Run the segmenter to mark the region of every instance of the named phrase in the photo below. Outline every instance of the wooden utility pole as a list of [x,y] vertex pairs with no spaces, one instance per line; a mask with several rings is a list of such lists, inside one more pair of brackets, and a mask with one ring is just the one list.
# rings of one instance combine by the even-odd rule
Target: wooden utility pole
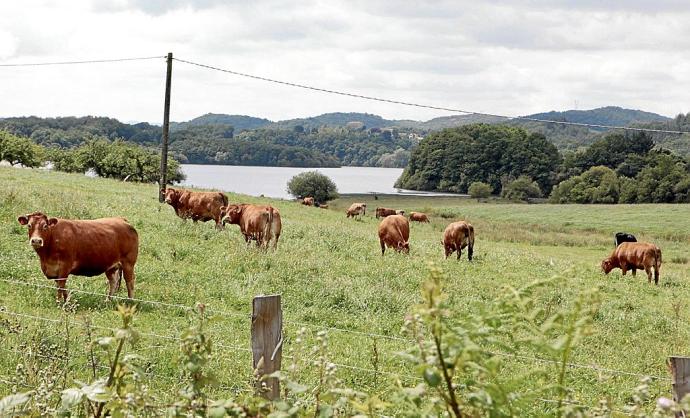
[[[669,368],[672,374],[672,384],[674,401],[679,402],[683,399],[683,397],[690,393],[690,358],[686,357],[669,357],[668,362]],[[676,417],[686,417],[686,412],[683,411],[676,413]]]
[[253,302],[251,336],[251,340],[253,359],[253,368],[256,374],[257,390],[259,394],[270,400],[279,399],[280,395],[279,379],[263,377],[281,369],[283,337],[282,332],[282,312],[280,295],[260,296],[254,297]]
[[161,203],[164,201],[167,182],[167,166],[168,151],[170,104],[171,85],[172,67],[173,54],[171,52],[167,54],[167,60],[166,83],[164,105],[164,117],[162,131],[160,179],[159,184],[159,200]]

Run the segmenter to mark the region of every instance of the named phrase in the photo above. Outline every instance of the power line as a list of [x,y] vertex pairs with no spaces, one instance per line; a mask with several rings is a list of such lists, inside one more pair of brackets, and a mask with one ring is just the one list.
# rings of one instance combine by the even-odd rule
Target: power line
[[509,120],[519,120],[543,123],[552,123],[556,124],[605,129],[619,129],[623,130],[660,133],[683,134],[690,132],[671,130],[629,127],[610,125],[562,121],[558,121],[520,116],[510,116],[453,108],[404,101],[364,95],[323,88],[302,84],[269,78],[199,63],[178,58],[173,58],[174,60],[191,65],[253,79],[283,85],[325,93],[357,98],[374,101],[428,109],[446,111],[471,115],[498,118]]
[[90,60],[68,61],[48,62],[26,63],[16,63],[0,64],[0,67],[16,67],[39,66],[67,65],[81,64],[104,63],[121,62],[132,61],[147,60],[167,58],[164,56],[150,56],[148,57],[140,57],[120,58],[110,59]]

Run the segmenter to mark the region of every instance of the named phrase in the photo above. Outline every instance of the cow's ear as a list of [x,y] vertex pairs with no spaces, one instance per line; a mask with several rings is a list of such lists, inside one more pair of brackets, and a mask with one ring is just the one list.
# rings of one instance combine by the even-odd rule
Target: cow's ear
[[17,219],[20,225],[27,225],[28,223],[28,217],[26,216],[19,216]]
[[227,206],[221,206],[220,209],[221,212],[225,212],[227,210]]
[[56,218],[49,218],[47,221],[47,222],[49,226],[53,226],[57,224],[58,223],[58,219]]

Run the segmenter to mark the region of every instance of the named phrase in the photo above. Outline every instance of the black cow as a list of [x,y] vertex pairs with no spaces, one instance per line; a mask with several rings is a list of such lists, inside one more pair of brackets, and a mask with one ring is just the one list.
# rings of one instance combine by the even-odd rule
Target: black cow
[[619,232],[615,234],[615,246],[618,247],[621,243],[626,242],[637,242],[637,240],[635,236],[631,234]]

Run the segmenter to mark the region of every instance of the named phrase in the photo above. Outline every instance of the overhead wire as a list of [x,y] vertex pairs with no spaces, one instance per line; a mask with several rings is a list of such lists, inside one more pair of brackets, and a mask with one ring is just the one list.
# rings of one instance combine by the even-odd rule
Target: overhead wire
[[167,58],[164,56],[149,56],[145,57],[132,57],[124,58],[102,59],[85,60],[67,61],[44,62],[24,63],[1,63],[0,67],[18,67],[41,66],[67,65],[84,64],[104,63],[123,62],[132,61],[149,60]]
[[325,93],[367,100],[401,105],[420,108],[445,111],[470,115],[489,117],[510,120],[519,120],[543,123],[547,123],[604,129],[618,129],[630,131],[677,134],[685,134],[690,132],[675,130],[645,128],[576,122],[563,121],[559,121],[523,116],[510,116],[493,113],[481,112],[463,109],[418,103],[366,95],[325,88],[270,78],[233,70],[173,57],[173,60],[190,65],[221,72],[252,79],[298,88],[310,90]]

